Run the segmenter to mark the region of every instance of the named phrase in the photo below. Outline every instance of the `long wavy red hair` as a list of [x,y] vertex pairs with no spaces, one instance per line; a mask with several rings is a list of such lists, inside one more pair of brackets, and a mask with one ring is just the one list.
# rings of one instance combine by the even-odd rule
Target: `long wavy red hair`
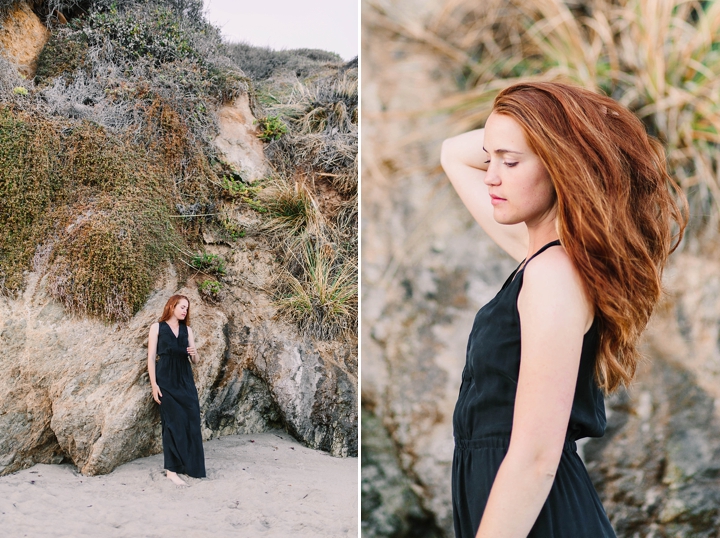
[[595,371],[598,383],[607,393],[633,380],[639,358],[637,343],[662,293],[661,277],[667,258],[680,242],[687,222],[687,202],[682,192],[667,172],[664,149],[658,141],[648,136],[642,123],[634,114],[610,98],[579,87],[554,82],[516,84],[502,91],[495,99],[493,112],[513,117],[522,127],[530,147],[542,160],[553,183],[557,196],[557,227],[560,240],[581,276],[599,322],[600,342]]
[[166,303],[161,316],[159,322],[167,321],[172,316],[174,309],[180,300],[184,299],[188,302],[188,307],[186,316],[184,320],[179,321],[187,326],[191,325],[190,324],[190,301],[186,296],[177,294],[170,297]]

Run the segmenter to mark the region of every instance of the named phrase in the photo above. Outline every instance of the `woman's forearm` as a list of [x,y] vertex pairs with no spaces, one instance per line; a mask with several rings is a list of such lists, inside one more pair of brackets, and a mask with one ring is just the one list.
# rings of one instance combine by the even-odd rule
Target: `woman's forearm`
[[477,534],[477,538],[526,538],[536,520],[541,509],[547,498],[553,483],[559,460],[551,456],[533,457],[526,454],[516,454],[509,451],[502,463],[496,476]]
[[441,161],[444,167],[454,163],[480,170],[487,171],[488,167],[488,154],[483,150],[484,138],[484,129],[478,129],[444,140],[441,152]]
[[157,384],[156,380],[155,363],[155,355],[148,353],[148,372],[151,386],[156,386]]

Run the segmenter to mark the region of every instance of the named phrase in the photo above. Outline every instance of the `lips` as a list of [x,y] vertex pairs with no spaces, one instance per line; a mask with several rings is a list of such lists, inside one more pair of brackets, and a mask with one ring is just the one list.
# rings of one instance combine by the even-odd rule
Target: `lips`
[[491,203],[494,205],[496,205],[505,201],[507,200],[505,199],[500,197],[492,194],[490,194],[491,199]]

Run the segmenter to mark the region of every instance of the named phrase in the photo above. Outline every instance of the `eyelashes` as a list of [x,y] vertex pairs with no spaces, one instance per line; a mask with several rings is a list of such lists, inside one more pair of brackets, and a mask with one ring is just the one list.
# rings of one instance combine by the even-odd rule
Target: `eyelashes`
[[[512,167],[516,166],[518,163],[519,162],[504,162],[503,164],[507,165],[506,166],[511,168]],[[492,161],[488,160],[484,162],[486,163],[484,164],[488,164]]]

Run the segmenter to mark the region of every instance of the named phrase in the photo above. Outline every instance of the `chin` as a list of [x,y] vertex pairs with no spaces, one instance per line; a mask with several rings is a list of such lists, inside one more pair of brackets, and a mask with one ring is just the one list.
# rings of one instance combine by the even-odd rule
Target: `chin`
[[502,215],[493,215],[495,221],[499,224],[506,225],[510,225],[517,224],[524,221],[515,219]]

